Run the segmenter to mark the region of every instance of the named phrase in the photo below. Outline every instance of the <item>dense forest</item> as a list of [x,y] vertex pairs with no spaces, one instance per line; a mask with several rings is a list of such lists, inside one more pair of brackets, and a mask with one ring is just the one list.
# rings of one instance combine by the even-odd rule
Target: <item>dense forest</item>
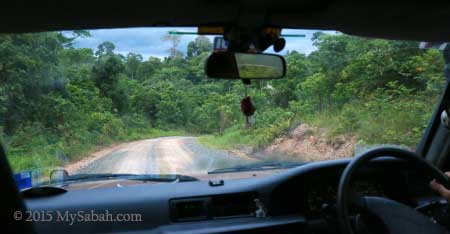
[[0,121],[2,140],[6,147],[12,164],[15,170],[61,165],[78,159],[96,148],[116,142],[173,134],[207,135],[207,141],[229,147],[240,144],[262,147],[297,124],[304,122],[320,127],[330,129],[331,135],[352,134],[366,144],[389,143],[414,147],[426,126],[444,84],[442,55],[438,50],[419,50],[417,42],[395,41],[362,38],[339,34],[315,33],[312,39],[317,50],[307,55],[294,51],[287,52],[285,56],[288,66],[288,73],[285,79],[253,82],[247,91],[254,101],[256,110],[251,128],[243,128],[244,120],[239,106],[245,92],[243,82],[205,79],[204,70],[204,61],[213,48],[208,38],[201,36],[188,43],[187,54],[180,53],[176,46],[180,39],[174,36],[162,38],[161,43],[173,43],[168,57],[162,59],[151,57],[145,60],[140,54],[130,53],[125,56],[116,52],[112,42],[102,42],[96,50],[75,47],[74,44],[79,37],[90,37],[89,31],[75,31],[71,33],[53,32],[14,35],[0,34]]

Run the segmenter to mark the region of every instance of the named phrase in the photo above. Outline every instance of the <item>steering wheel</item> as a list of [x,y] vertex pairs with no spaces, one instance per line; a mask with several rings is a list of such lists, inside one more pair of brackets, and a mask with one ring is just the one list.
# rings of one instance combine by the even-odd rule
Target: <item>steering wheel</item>
[[356,171],[368,162],[373,159],[381,157],[392,157],[404,160],[424,169],[434,178],[446,187],[450,189],[450,179],[435,167],[414,153],[403,149],[392,147],[383,147],[368,151],[353,159],[346,167],[342,174],[339,182],[336,206],[337,210],[339,226],[342,234],[353,234],[357,233],[352,225],[352,220],[349,214],[349,206],[353,205],[379,224],[366,229],[378,230],[373,233],[382,233],[387,232],[391,234],[418,234],[425,233],[430,234],[447,233],[446,229],[442,226],[434,223],[426,216],[410,207],[403,204],[386,198],[366,196],[356,198],[351,196],[351,182],[353,181]]

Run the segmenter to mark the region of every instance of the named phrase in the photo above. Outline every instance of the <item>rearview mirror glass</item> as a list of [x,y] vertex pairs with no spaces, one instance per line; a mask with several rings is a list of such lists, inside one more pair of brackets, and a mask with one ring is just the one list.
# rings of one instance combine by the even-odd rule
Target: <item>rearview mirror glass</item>
[[206,74],[208,78],[221,79],[278,79],[283,77],[286,72],[286,66],[284,58],[282,56],[271,54],[234,53],[229,52],[215,52],[209,56],[206,62]]

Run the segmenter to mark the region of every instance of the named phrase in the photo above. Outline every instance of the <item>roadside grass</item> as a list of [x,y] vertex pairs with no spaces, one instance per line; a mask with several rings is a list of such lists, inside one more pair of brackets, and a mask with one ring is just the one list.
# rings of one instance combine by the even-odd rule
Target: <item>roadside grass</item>
[[276,138],[286,133],[289,128],[291,127],[292,123],[290,119],[283,119],[273,124],[264,125],[260,124],[256,126],[249,128],[244,128],[241,124],[235,125],[227,129],[221,134],[207,135],[199,137],[198,142],[203,145],[207,147],[218,149],[224,149],[228,150],[233,149],[238,149],[242,147],[251,147],[255,149],[258,149],[268,145]]
[[250,134],[245,130],[243,130],[241,126],[236,125],[226,130],[223,134],[207,135],[201,136],[198,138],[198,142],[203,145],[211,148],[227,150],[239,148],[239,147],[244,145],[249,146],[258,146],[258,138]]
[[356,136],[358,140],[361,144],[377,145],[385,144],[402,146],[412,148],[418,144],[427,125],[435,106],[429,101],[420,101],[413,99],[408,99],[396,99],[395,101],[379,103],[372,102],[366,103],[355,103],[351,105],[345,105],[342,109],[332,112],[323,112],[308,118],[304,121],[314,126],[329,130],[329,139],[331,140],[338,135],[349,134]]

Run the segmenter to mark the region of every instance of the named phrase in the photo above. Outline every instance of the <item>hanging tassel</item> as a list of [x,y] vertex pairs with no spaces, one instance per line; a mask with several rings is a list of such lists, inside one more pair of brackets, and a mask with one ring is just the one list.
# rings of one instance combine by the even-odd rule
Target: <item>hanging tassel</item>
[[256,110],[255,106],[253,104],[250,96],[247,96],[241,100],[241,112],[246,116],[252,116]]

